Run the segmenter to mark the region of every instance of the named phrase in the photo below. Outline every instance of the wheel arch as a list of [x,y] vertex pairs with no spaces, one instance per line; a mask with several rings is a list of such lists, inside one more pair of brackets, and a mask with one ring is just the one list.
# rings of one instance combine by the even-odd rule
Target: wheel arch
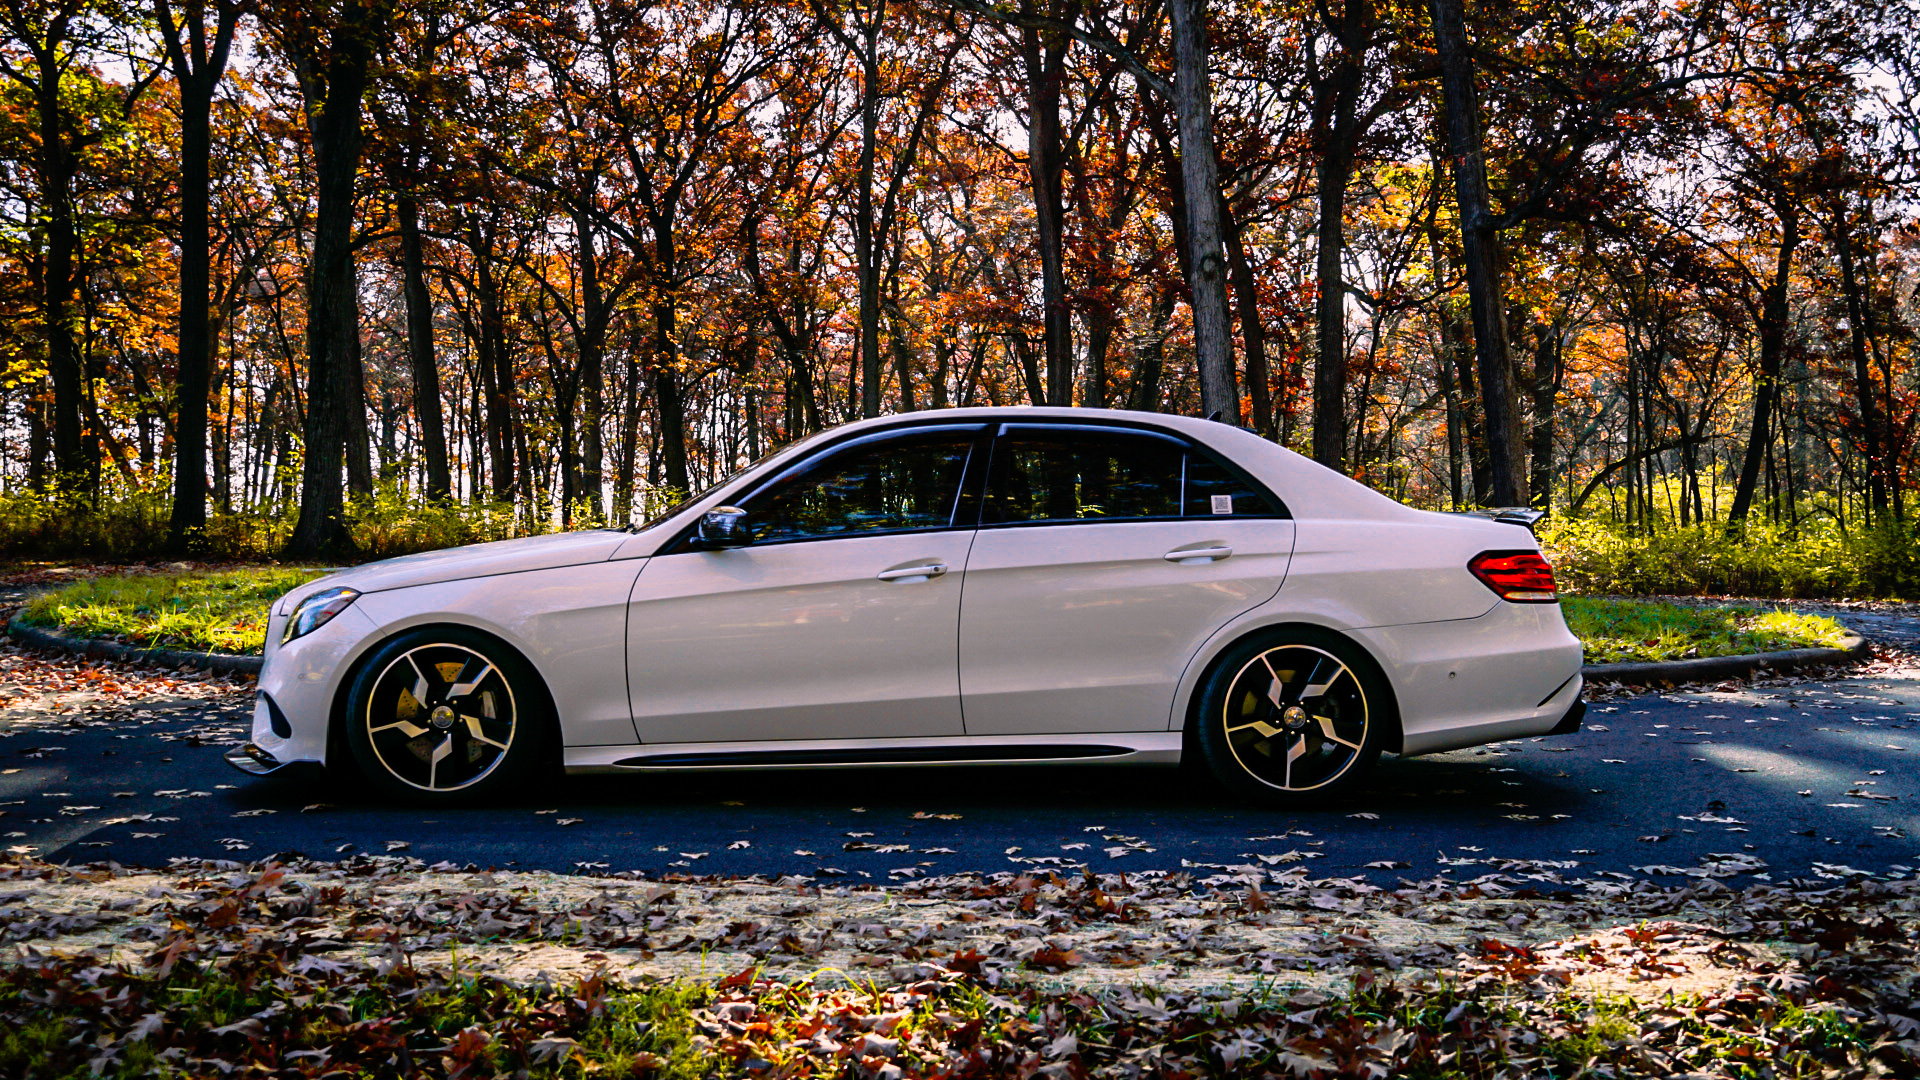
[[531,691],[537,694],[542,707],[536,714],[540,721],[551,726],[556,752],[561,748],[563,731],[559,724],[557,706],[546,675],[525,651],[494,630],[474,623],[440,619],[395,628],[362,642],[337,683],[328,711],[326,744],[326,765],[349,765],[353,759],[346,742],[347,710],[354,687],[374,656],[391,643],[405,636],[449,630],[480,636],[510,655],[532,673],[534,681]]
[[1189,665],[1182,678],[1175,713],[1183,733],[1183,760],[1195,749],[1199,703],[1206,685],[1226,655],[1239,645],[1257,638],[1282,637],[1290,632],[1331,637],[1350,647],[1361,661],[1370,667],[1386,694],[1386,713],[1392,727],[1385,748],[1399,754],[1404,744],[1404,732],[1397,692],[1385,668],[1367,647],[1352,636],[1333,626],[1299,617],[1289,617],[1230,628],[1210,639]]

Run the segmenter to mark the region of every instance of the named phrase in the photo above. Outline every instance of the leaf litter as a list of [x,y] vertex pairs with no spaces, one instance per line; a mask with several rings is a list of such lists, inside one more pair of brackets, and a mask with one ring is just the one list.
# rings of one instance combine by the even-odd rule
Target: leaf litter
[[[0,1020],[25,1023],[27,1011],[61,1003],[64,1040],[48,1052],[102,1065],[154,1052],[190,1075],[260,1067],[284,1075],[401,1071],[450,1076],[519,1070],[547,1076],[592,1064],[608,1009],[678,993],[684,1040],[658,1046],[637,1076],[695,1059],[710,1074],[798,1076],[1185,1075],[1386,1076],[1472,1061],[1448,1075],[1535,1076],[1598,1063],[1608,1075],[1745,1076],[1763,1055],[1803,1076],[1903,1076],[1920,1069],[1920,877],[1876,878],[1836,865],[1807,880],[1732,888],[1710,867],[1677,888],[1639,880],[1566,878],[1559,868],[1516,865],[1468,879],[1444,877],[1390,887],[1253,867],[1159,874],[1009,872],[936,877],[881,889],[802,878],[579,876],[475,870],[389,855],[333,862],[182,860],[163,871],[57,866],[24,857],[0,866],[0,935],[12,953],[0,969]],[[220,978],[264,995],[256,1008],[196,1026],[177,988]],[[485,1008],[453,1009],[464,993]]]

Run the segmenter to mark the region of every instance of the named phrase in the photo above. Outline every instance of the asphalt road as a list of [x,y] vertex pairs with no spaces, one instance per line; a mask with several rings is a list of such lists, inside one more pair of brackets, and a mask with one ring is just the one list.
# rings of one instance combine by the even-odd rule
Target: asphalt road
[[16,722],[0,734],[0,843],[50,860],[159,866],[174,858],[262,859],[290,852],[316,858],[389,853],[483,867],[705,874],[796,874],[888,882],[947,872],[1089,867],[1106,872],[1255,865],[1325,877],[1364,875],[1380,882],[1549,867],[1570,878],[1622,873],[1681,882],[1685,871],[1740,880],[1909,870],[1920,862],[1920,668],[1728,693],[1649,695],[1596,705],[1582,734],[1382,763],[1368,792],[1322,810],[1280,813],[1233,803],[1178,770],[1115,766],[873,769],[718,775],[567,778],[498,808],[431,811],[378,803],[318,776],[246,778],[221,761],[223,749],[244,737],[245,703],[152,702],[70,718]]

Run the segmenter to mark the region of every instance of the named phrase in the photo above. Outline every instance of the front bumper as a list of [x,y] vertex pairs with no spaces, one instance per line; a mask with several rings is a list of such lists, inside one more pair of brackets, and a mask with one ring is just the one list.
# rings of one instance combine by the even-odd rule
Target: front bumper
[[242,772],[255,776],[265,776],[276,772],[290,764],[280,760],[271,753],[252,741],[229,750],[223,757],[231,765]]

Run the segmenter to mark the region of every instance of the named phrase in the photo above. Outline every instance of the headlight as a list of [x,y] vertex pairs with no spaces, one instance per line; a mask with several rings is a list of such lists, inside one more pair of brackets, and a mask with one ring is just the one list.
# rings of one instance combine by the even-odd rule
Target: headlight
[[323,625],[350,606],[360,594],[356,589],[337,587],[316,593],[306,598],[298,605],[289,619],[282,640],[282,644],[309,633]]

